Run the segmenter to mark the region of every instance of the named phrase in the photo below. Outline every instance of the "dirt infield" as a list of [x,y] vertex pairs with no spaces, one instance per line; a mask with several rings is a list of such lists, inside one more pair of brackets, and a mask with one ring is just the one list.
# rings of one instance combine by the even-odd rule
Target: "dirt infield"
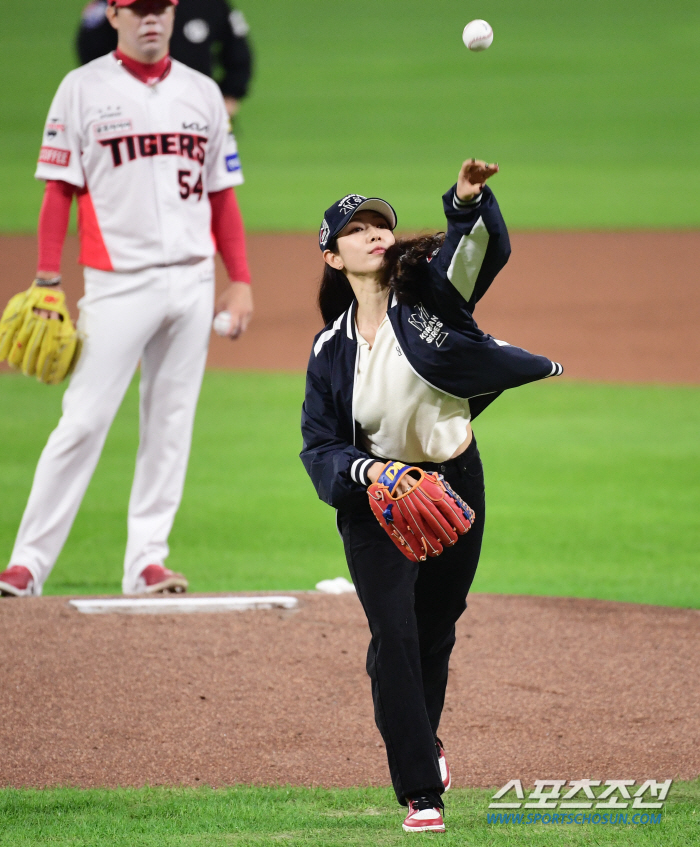
[[[514,233],[512,259],[478,308],[477,320],[491,334],[564,363],[566,376],[589,379],[654,382],[700,383],[700,287],[697,283],[697,258],[700,254],[700,232],[633,233]],[[256,315],[247,336],[235,343],[213,337],[208,363],[216,367],[281,369],[305,369],[313,336],[321,326],[313,301],[322,262],[313,235],[250,235],[249,249],[255,289]],[[34,272],[37,251],[34,237],[0,237],[0,301],[26,287]],[[66,283],[73,310],[82,288],[75,237],[68,240],[64,264]]]
[[[109,786],[154,784],[215,785],[242,783],[338,786],[389,784],[384,750],[373,722],[369,684],[363,665],[369,630],[356,597],[301,594],[299,610],[187,615],[83,615],[69,607],[65,598],[0,600],[0,637],[3,659],[0,711],[0,786]],[[457,786],[493,786],[517,777],[530,784],[537,778],[691,778],[700,774],[700,685],[697,668],[700,611],[586,600],[484,595],[474,595],[460,623],[441,730]]]

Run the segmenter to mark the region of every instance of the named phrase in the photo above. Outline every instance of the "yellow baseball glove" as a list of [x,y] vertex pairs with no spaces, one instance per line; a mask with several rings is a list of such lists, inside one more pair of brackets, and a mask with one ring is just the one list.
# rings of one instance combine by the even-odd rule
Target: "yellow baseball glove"
[[[27,290],[11,298],[0,320],[0,361],[7,359],[9,365],[47,384],[58,384],[72,372],[79,357],[82,345],[81,340],[73,325],[65,303],[65,293],[34,284]],[[36,313],[36,309],[57,313],[59,317],[43,317]]]

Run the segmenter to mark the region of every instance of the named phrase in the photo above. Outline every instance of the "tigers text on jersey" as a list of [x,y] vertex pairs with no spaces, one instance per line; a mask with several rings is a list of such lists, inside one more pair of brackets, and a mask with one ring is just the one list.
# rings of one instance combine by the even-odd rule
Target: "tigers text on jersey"
[[102,270],[129,272],[153,266],[190,263],[214,256],[215,248],[211,233],[211,209],[207,195],[243,183],[235,138],[229,131],[229,121],[221,94],[214,81],[174,60],[169,74],[155,85],[144,84],[127,71],[111,53],[69,73],[62,82],[51,105],[36,173],[37,179],[65,181],[77,187],[82,264]]

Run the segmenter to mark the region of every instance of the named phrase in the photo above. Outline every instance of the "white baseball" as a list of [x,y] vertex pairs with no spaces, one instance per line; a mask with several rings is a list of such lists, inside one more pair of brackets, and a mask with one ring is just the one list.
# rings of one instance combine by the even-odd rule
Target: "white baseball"
[[484,20],[477,19],[468,23],[464,28],[462,37],[465,45],[470,51],[479,52],[488,49],[493,41],[493,31],[490,25]]
[[224,337],[230,333],[232,326],[232,314],[228,311],[222,311],[216,315],[213,321],[213,328],[217,335]]

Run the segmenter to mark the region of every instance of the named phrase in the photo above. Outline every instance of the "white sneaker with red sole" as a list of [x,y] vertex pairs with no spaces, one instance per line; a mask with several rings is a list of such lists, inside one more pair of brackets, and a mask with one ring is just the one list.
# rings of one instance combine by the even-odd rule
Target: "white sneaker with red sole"
[[439,808],[433,805],[433,801],[426,797],[421,797],[408,801],[408,813],[402,825],[403,830],[407,832],[445,832],[445,827],[441,811]]
[[0,596],[35,596],[34,583],[34,579],[28,568],[20,565],[13,565],[0,574]]
[[440,770],[440,774],[444,787],[445,793],[451,786],[451,773],[445,754],[444,748],[440,739],[436,737],[436,747],[438,755],[438,761]]
[[188,581],[183,575],[172,571],[159,564],[153,564],[146,567],[139,576],[134,593],[141,594],[172,593],[185,593],[188,588]]

